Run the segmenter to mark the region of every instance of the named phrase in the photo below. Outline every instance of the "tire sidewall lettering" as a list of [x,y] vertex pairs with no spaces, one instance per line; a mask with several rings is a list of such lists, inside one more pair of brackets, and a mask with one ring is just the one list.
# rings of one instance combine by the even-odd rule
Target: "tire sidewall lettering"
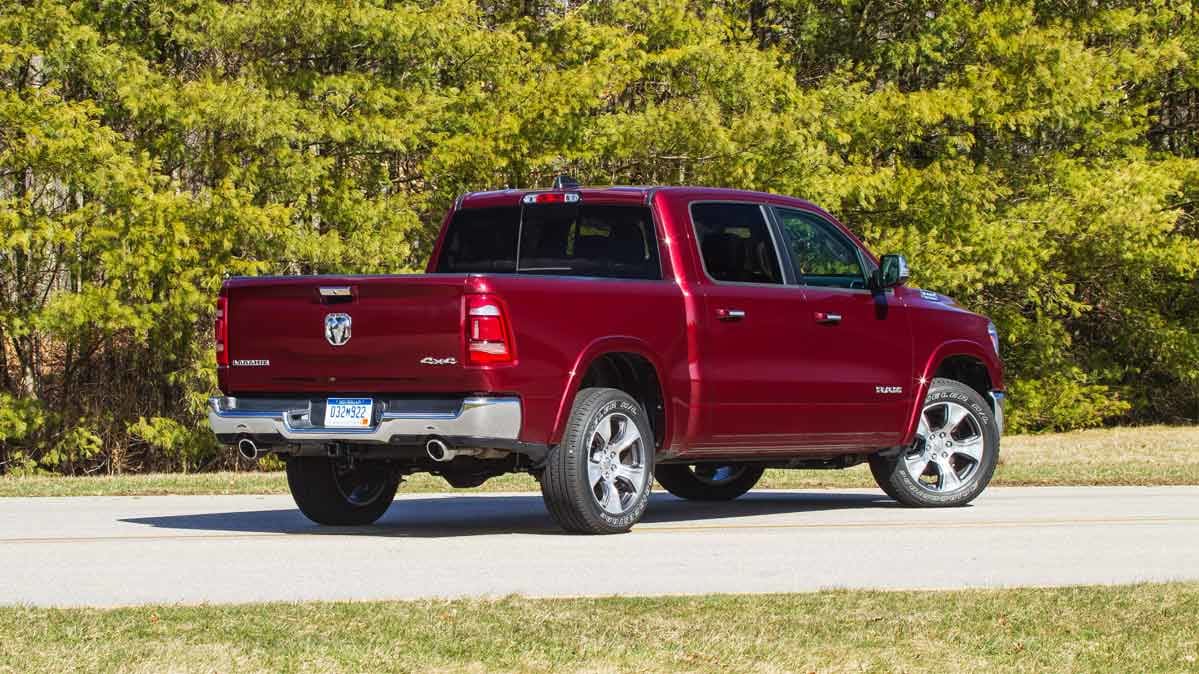
[[947,400],[958,403],[971,411],[988,430],[993,424],[991,412],[986,405],[981,405],[975,400],[962,392],[949,390],[936,390],[927,395],[922,407],[926,407],[932,403]]
[[588,426],[589,430],[593,431],[598,424],[599,420],[608,414],[615,412],[623,413],[636,421],[640,421],[643,417],[641,407],[634,403],[624,400],[617,399],[606,403],[596,410]]

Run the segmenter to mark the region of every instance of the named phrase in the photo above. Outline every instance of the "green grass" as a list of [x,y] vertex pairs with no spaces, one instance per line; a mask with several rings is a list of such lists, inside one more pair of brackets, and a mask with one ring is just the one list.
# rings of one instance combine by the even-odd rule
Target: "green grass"
[[[1091,430],[1070,433],[1005,437],[999,467],[993,484],[1007,486],[1050,485],[1199,485],[1199,427],[1149,427]],[[287,493],[286,482],[282,473],[246,472],[128,475],[65,478],[52,476],[0,477],[0,496],[154,495],[159,494],[260,494]],[[866,466],[860,466],[840,471],[771,470],[763,479],[758,488],[797,489],[875,487]],[[486,482],[479,491],[529,491],[538,489],[536,481],[528,475],[506,475]],[[402,488],[402,493],[423,493],[451,490],[443,480],[425,474],[410,477]]]
[[1131,586],[934,592],[829,592],[808,594],[596,599],[524,599],[350,603],[317,603],[105,609],[0,608],[0,672],[411,672],[559,671],[580,672],[898,672],[1176,672],[1199,671],[1199,583]]

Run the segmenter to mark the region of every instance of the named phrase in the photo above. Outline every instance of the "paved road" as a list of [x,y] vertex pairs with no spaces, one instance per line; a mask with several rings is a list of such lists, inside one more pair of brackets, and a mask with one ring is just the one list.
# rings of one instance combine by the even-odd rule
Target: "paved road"
[[624,536],[590,537],[562,535],[552,526],[537,494],[401,496],[377,526],[346,530],[322,529],[305,521],[286,496],[124,497],[0,499],[0,604],[107,605],[321,599],[354,599],[526,595],[588,595],[803,591],[834,587],[921,588],[1108,583],[1199,578],[1199,487],[1155,488],[992,488],[971,507],[951,510],[912,510],[899,507],[875,491],[757,492],[727,505],[694,504],[656,494],[645,522]]

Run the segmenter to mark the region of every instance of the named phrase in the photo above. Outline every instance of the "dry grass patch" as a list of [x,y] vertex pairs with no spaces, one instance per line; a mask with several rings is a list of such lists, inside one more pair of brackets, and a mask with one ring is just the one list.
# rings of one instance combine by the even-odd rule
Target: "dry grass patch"
[[156,607],[103,610],[0,609],[0,672],[116,671],[233,672],[419,671],[592,672],[893,672],[1082,672],[1105,671],[1170,672],[1199,671],[1199,635],[1192,628],[1199,618],[1199,583],[1110,587],[934,592],[830,592],[809,594],[542,600],[524,599],[354,603],[317,603],[192,607]]
[[[1002,486],[1135,485],[1199,485],[1199,427],[1149,427],[1100,429],[1056,434],[1012,436],[1003,440],[1000,465],[993,484]],[[156,495],[163,494],[287,494],[286,480],[281,472],[248,472],[129,475],[82,477],[0,477],[0,496]],[[865,465],[846,470],[818,471],[768,470],[758,488],[797,489],[876,487]],[[508,475],[493,479],[476,489],[486,492],[538,490],[537,482],[529,475]],[[440,478],[425,474],[409,477],[400,493],[446,492],[452,489]]]
[[53,476],[0,476],[0,496],[42,496],[55,497],[133,495],[145,496],[158,495],[282,494],[287,493],[286,478],[282,472],[246,472],[181,473],[166,473],[103,475],[75,477]]
[[1148,426],[1090,430],[1030,436],[1015,436],[1005,441],[1001,453],[1005,477],[1033,484],[1067,484],[1071,474],[1084,475],[1097,482],[1108,484],[1199,484],[1199,427]]
[[[183,474],[136,474],[77,477],[45,476],[14,477],[0,476],[0,497],[36,496],[203,495],[242,494],[252,495],[288,493],[286,478],[282,471],[264,472],[247,471]],[[494,478],[475,490],[480,491],[534,491],[539,488],[535,478],[526,474],[513,474]],[[442,478],[426,474],[419,474],[407,478],[400,493],[432,493],[450,491],[451,487]]]

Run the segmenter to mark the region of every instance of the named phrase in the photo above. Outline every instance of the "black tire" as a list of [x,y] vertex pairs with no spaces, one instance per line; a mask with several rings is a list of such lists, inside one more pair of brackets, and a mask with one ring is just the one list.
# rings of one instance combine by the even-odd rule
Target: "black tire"
[[[945,432],[929,432],[933,436],[941,436],[940,442],[949,444],[932,453],[946,457],[958,483],[951,490],[943,491],[941,464],[928,463],[920,479],[913,477],[906,464],[906,457],[912,457],[915,465],[922,463],[919,459],[931,447],[919,436],[912,447],[893,456],[870,456],[869,461],[870,469],[877,483],[887,495],[904,505],[914,507],[954,507],[969,504],[988,486],[998,463],[1000,444],[1000,432],[993,411],[980,394],[961,382],[939,378],[933,380],[922,406],[922,415],[933,414],[939,408],[960,407],[968,413],[961,423]],[[966,434],[961,428],[967,424],[970,437],[977,437],[981,444],[981,456],[976,460],[956,455],[953,445],[955,433]],[[968,441],[959,442],[959,448],[972,443]]]
[[355,461],[351,467],[345,460],[322,457],[289,457],[286,467],[289,488],[298,507],[307,518],[318,524],[336,526],[359,526],[373,523],[385,513],[394,499],[399,480],[385,463],[374,461]]
[[[763,475],[765,468],[760,465],[744,463],[731,464],[662,464],[655,469],[655,476],[659,484],[672,494],[683,499],[702,501],[726,501],[735,499],[752,489]],[[724,469],[729,471],[727,475],[721,474]]]
[[[620,390],[605,388],[589,388],[581,391],[576,397],[562,442],[549,450],[541,480],[541,489],[547,509],[556,522],[567,531],[576,533],[605,534],[626,532],[641,519],[647,506],[653,481],[654,436],[645,410],[632,397]],[[631,421],[640,437],[637,444],[620,454],[631,463],[639,461],[643,478],[637,486],[626,480],[620,483],[630,489],[626,492],[618,492],[617,499],[622,511],[615,514],[604,509],[596,492],[597,486],[607,494],[602,485],[593,486],[589,478],[589,463],[595,448],[592,443],[601,421],[609,419],[615,414],[621,424]]]

